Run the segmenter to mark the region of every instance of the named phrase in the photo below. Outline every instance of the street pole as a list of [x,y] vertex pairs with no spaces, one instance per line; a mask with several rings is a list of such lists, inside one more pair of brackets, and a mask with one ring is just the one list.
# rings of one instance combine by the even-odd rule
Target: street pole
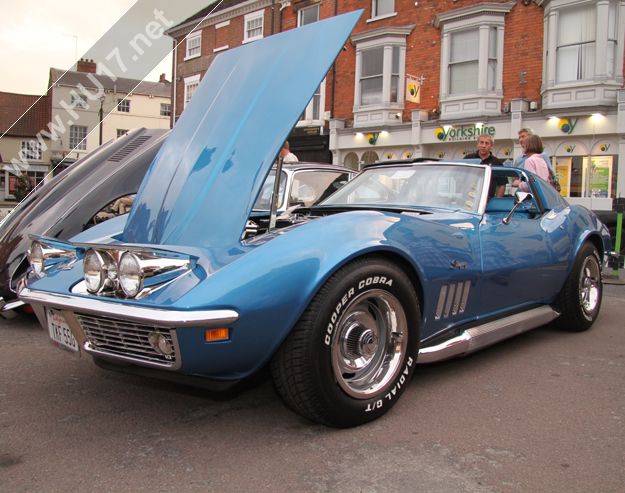
[[99,121],[99,145],[101,146],[103,142],[103,131],[102,127],[103,115],[103,109],[104,95],[103,95],[99,98],[100,100]]

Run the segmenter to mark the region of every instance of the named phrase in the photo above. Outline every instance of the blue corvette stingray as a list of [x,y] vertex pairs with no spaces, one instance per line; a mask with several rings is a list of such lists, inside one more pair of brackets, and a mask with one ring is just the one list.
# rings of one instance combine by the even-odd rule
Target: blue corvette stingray
[[[140,188],[131,213],[96,226],[67,242],[36,236],[29,253],[31,272],[21,283],[19,297],[32,305],[54,344],[92,358],[101,367],[217,389],[226,389],[269,363],[277,388],[289,407],[312,421],[339,427],[360,425],[386,413],[400,397],[417,365],[468,354],[506,338],[550,322],[573,332],[588,329],[598,317],[602,295],[601,264],[610,247],[608,231],[588,209],[569,205],[547,182],[523,170],[453,162],[388,162],[372,165],[336,192],[318,204],[298,208],[287,217],[276,217],[276,195],[265,218],[251,211],[283,143],[360,16],[358,11],[276,35],[218,55],[191,101],[154,160]],[[510,187],[515,177],[529,182],[529,194]]]

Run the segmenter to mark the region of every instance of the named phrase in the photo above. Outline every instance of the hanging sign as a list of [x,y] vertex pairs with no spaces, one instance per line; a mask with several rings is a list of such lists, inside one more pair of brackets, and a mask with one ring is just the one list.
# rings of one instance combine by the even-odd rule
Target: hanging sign
[[420,88],[421,86],[419,81],[415,78],[411,77],[406,77],[406,100],[410,102],[416,103],[420,103]]

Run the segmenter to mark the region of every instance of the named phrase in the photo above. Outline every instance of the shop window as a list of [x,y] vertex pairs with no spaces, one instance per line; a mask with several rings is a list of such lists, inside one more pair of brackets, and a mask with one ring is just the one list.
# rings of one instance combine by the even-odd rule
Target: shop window
[[501,101],[503,97],[503,47],[505,16],[512,9],[513,4],[509,2],[499,4],[483,3],[439,14],[435,18],[435,26],[441,29],[441,69],[440,90],[441,118],[460,118],[476,116],[500,115],[501,111]]
[[117,129],[116,134],[117,138],[124,136],[128,131],[127,129]]
[[624,36],[619,30],[620,9],[619,2],[612,0],[588,1],[564,0],[557,2],[551,1],[545,7],[545,31],[543,81],[543,108],[616,104],[616,90],[623,84],[623,44],[617,41]]
[[21,160],[32,161],[43,161],[43,152],[41,143],[32,140],[30,141],[21,141],[20,156]]
[[396,118],[396,114],[404,108],[403,94],[404,86],[406,47],[406,38],[413,30],[413,26],[389,29],[385,36],[384,30],[376,29],[369,32],[359,33],[352,36],[352,41],[356,46],[356,70],[354,103],[355,127],[373,125],[397,124],[402,122]]
[[184,105],[185,109],[192,96],[198,87],[200,82],[200,75],[198,74],[193,76],[185,78],[184,81],[185,84],[184,89]]
[[379,157],[377,153],[374,151],[367,151],[363,154],[362,159],[363,166],[364,165],[366,165],[375,163],[379,161]]
[[345,156],[343,165],[348,168],[358,171],[360,171],[359,161],[358,158],[357,154],[353,152],[350,152]]
[[201,31],[200,31],[189,34],[186,39],[186,51],[185,60],[188,59],[198,57],[201,55]]
[[87,127],[85,126],[72,125],[70,127],[69,146],[70,150],[87,150],[86,136],[87,138]]
[[589,170],[588,163],[588,156],[558,156],[553,159],[555,171],[561,186],[561,195],[564,197],[583,198],[581,197],[603,198],[609,199],[617,196],[618,155],[602,155],[600,156],[591,156],[591,165]]
[[243,43],[254,41],[263,38],[263,32],[264,10],[259,11],[248,14],[246,14],[244,18],[245,26]]

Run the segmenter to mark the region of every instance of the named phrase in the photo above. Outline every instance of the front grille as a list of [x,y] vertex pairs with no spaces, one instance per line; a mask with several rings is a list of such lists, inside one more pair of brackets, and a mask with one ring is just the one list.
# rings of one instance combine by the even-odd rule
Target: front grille
[[[170,329],[156,326],[105,318],[95,317],[79,314],[75,314],[90,344],[94,347],[94,351],[103,355],[119,356],[147,363],[157,364],[161,366],[174,366],[176,362],[176,347]],[[155,351],[149,343],[148,337],[152,332],[157,332],[163,335],[172,346],[172,353],[168,355],[162,355]]]

